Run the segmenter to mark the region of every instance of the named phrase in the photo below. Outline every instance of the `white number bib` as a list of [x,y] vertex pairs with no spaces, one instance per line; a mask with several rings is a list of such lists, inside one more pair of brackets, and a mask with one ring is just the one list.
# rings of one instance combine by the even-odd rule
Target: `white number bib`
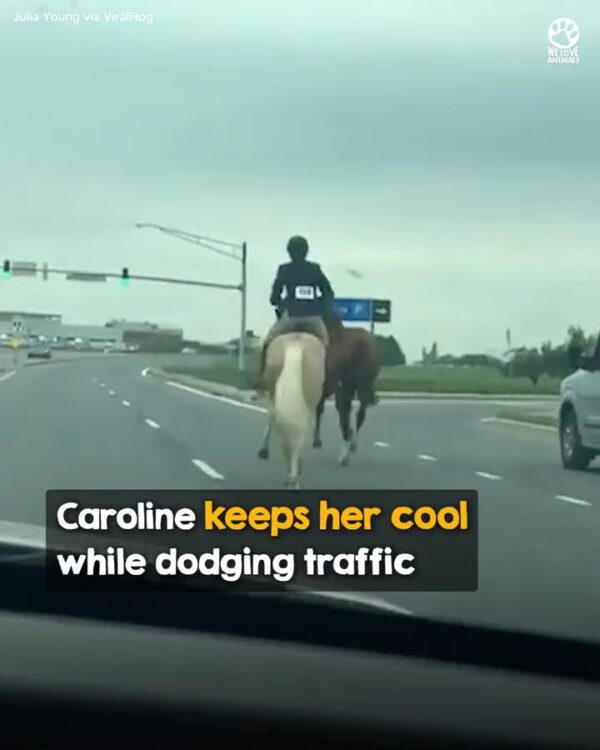
[[314,300],[316,295],[315,294],[315,287],[308,285],[295,286],[295,298],[299,300]]

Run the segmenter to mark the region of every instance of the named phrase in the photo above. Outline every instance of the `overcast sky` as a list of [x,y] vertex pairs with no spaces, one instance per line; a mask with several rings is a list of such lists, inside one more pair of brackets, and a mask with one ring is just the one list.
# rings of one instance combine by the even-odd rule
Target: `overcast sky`
[[[600,100],[600,4],[596,2],[429,0],[129,0],[3,0],[0,9],[2,115],[0,119],[0,256],[81,269],[162,274],[238,283],[239,264],[154,232],[134,230],[134,221],[149,221],[236,241],[249,241],[249,326],[262,334],[272,319],[267,293],[290,234],[305,234],[338,295],[392,298],[394,322],[380,330],[396,334],[411,359],[435,339],[441,353],[501,349],[508,326],[517,345],[562,339],[569,323],[600,330]],[[103,322],[113,316],[181,324],[189,336],[216,341],[238,334],[239,294],[135,283],[79,284],[55,278],[48,282],[14,279],[0,281],[0,308],[60,312],[71,322]],[[579,65],[547,65],[547,27],[554,18],[571,17],[580,25]],[[152,23],[104,20],[104,11],[135,11],[154,15]],[[44,20],[43,11],[80,13],[80,23]],[[17,13],[39,13],[39,21],[12,21]],[[100,22],[85,21],[84,12],[98,11]]]

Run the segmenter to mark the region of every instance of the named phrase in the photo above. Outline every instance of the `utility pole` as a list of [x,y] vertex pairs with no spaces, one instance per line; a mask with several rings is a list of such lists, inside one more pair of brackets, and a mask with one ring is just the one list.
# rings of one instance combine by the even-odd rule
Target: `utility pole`
[[241,262],[241,284],[238,288],[241,294],[240,331],[238,354],[238,366],[240,371],[244,371],[245,364],[247,298],[247,242],[237,243],[191,233],[183,230],[150,223],[135,223],[137,229],[152,228],[181,240],[195,244],[219,254]]

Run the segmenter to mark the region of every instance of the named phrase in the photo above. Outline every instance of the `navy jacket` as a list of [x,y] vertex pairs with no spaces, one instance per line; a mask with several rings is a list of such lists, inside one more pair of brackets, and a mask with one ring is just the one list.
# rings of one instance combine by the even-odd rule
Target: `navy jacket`
[[[291,317],[322,315],[334,299],[334,293],[328,280],[317,263],[302,260],[285,263],[279,266],[270,297],[270,303],[284,311]],[[285,298],[281,297],[285,290]]]

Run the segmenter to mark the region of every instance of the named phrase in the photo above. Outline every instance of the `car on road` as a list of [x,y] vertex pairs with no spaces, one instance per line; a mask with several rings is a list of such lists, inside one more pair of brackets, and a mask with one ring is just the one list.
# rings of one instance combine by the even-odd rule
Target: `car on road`
[[46,359],[50,359],[52,355],[50,347],[40,347],[38,346],[28,351],[27,356],[29,358]]
[[579,369],[564,379],[561,383],[560,393],[559,426],[560,448],[563,465],[568,469],[586,469],[594,458],[600,454],[600,333],[591,354],[582,357]]

